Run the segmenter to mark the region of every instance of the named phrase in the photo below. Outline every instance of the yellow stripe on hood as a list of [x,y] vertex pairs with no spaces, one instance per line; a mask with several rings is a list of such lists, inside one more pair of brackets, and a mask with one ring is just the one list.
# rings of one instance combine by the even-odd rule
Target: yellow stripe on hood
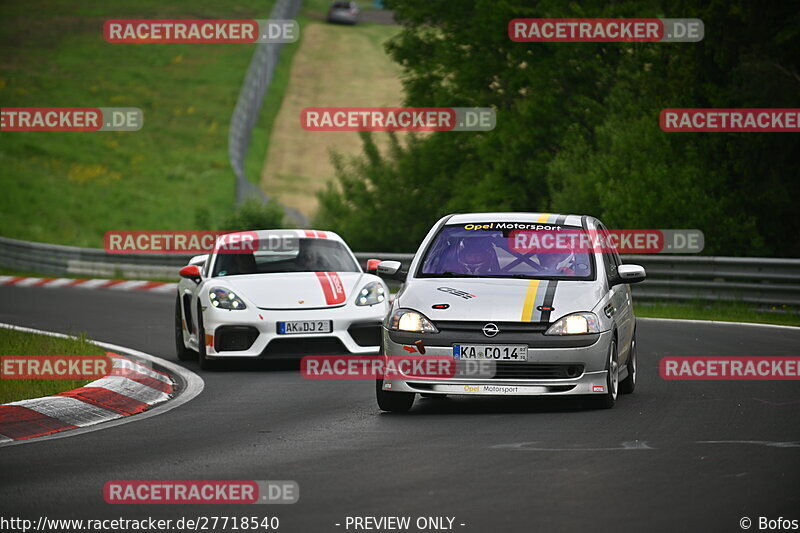
[[534,279],[529,282],[525,298],[520,321],[526,322],[530,323],[534,308],[538,290],[541,280]]

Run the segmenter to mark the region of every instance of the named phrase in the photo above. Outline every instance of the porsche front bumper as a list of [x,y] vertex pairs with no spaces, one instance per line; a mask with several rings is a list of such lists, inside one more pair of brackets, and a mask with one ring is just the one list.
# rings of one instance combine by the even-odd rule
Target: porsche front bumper
[[[350,354],[378,354],[380,349],[378,342],[380,325],[386,311],[384,305],[358,306],[349,304],[338,307],[321,309],[279,310],[251,309],[230,311],[207,307],[203,313],[207,357],[216,359],[231,358],[297,358],[307,355]],[[326,333],[278,334],[278,322],[299,321],[321,321],[332,320],[332,332]],[[240,332],[245,339],[241,342],[229,342],[223,338]]]

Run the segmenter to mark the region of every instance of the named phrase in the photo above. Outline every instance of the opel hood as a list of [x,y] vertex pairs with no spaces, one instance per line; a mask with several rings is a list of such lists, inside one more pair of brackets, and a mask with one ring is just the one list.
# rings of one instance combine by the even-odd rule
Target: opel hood
[[[417,310],[433,320],[496,321],[525,321],[538,322],[548,318],[547,308],[551,308],[549,322],[571,313],[592,310],[603,295],[601,284],[596,281],[557,281],[518,279],[471,279],[437,278],[437,279],[412,279],[398,295],[397,303],[399,307]],[[443,304],[447,304],[445,309],[433,308]]]

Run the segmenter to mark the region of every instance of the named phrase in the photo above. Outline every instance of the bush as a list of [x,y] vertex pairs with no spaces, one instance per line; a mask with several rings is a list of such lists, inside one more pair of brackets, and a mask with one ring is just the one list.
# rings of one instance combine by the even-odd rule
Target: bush
[[274,201],[263,205],[258,199],[250,199],[241,204],[230,216],[223,221],[219,229],[225,231],[236,231],[257,230],[276,229],[284,227],[283,219],[284,215],[282,207]]

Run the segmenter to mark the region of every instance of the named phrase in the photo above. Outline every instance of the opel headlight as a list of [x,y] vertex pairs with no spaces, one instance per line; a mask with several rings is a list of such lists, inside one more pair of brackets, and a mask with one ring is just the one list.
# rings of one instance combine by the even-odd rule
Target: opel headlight
[[598,318],[594,313],[588,312],[582,312],[564,316],[551,325],[545,333],[547,335],[574,335],[594,333],[600,333],[600,328]]
[[217,308],[229,310],[239,310],[246,309],[245,303],[231,290],[223,288],[212,288],[209,293],[209,297],[211,305]]
[[373,305],[384,302],[386,298],[384,286],[381,283],[374,281],[367,284],[359,293],[356,299],[356,305],[361,306]]
[[434,325],[422,314],[412,310],[406,309],[399,309],[388,317],[387,324],[387,328],[391,330],[422,333],[437,333],[438,331]]

